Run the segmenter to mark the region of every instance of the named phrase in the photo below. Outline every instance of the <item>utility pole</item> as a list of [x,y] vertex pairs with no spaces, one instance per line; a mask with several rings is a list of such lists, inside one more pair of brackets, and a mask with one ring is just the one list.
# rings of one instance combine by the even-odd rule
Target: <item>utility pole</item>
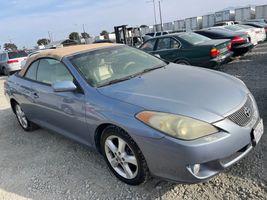
[[[156,7],[155,0],[151,0],[149,1],[145,1],[148,3],[153,3],[154,15],[154,22],[156,26],[157,23],[156,11]],[[154,30],[155,32],[157,31],[155,30]]]
[[161,1],[157,2],[159,3],[159,8],[160,18],[160,22],[161,30],[163,33],[163,27],[162,14],[161,5]]
[[84,34],[85,32],[85,24],[82,24],[83,30]]

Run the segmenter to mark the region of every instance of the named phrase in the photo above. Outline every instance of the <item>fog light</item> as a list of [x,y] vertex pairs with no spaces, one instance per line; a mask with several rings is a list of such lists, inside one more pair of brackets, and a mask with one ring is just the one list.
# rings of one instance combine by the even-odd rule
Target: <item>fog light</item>
[[191,166],[192,171],[195,175],[199,173],[200,169],[200,164],[195,164]]

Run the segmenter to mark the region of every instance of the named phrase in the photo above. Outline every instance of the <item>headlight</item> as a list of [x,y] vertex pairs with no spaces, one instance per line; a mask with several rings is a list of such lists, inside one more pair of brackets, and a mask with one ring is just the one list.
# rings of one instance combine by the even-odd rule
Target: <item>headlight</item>
[[141,112],[136,115],[137,119],[150,126],[173,137],[184,140],[192,140],[205,136],[218,132],[218,129],[208,123],[187,117],[172,114],[157,112],[147,111],[143,111],[145,112]]

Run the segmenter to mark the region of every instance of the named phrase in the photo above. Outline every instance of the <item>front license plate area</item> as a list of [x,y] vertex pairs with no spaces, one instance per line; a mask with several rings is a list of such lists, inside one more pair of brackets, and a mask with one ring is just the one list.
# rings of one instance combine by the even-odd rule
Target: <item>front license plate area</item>
[[261,119],[260,121],[256,126],[253,132],[254,137],[256,144],[258,143],[262,136],[264,131],[263,120]]

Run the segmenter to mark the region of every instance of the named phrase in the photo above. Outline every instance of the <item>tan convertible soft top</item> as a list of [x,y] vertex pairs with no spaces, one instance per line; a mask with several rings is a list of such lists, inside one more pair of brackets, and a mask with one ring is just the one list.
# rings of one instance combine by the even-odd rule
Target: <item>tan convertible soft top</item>
[[53,58],[58,60],[62,60],[63,57],[72,55],[76,53],[81,52],[93,50],[105,47],[114,46],[118,45],[119,44],[105,43],[99,43],[95,44],[79,45],[53,49],[49,49],[41,51],[38,53],[34,55],[33,54],[30,58],[29,57],[25,66],[19,73],[21,75],[22,75],[26,72],[29,65],[35,60],[40,58],[44,58],[48,57],[49,58]]

